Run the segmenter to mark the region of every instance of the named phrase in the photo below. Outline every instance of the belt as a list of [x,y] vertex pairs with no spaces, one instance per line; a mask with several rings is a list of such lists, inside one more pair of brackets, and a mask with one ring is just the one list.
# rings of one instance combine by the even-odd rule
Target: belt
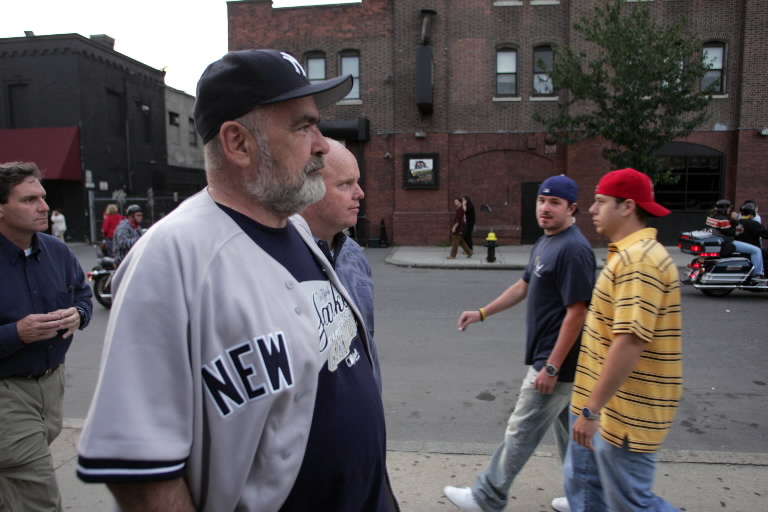
[[11,375],[0,377],[1,379],[8,378],[14,378],[35,379],[39,379],[45,377],[49,375],[58,369],[61,365],[55,366],[57,367],[47,369],[42,372],[37,374],[15,375]]

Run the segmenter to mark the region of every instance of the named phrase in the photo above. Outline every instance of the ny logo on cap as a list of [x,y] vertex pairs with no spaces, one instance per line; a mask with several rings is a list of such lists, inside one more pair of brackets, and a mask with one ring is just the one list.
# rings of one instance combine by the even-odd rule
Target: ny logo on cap
[[292,64],[296,72],[306,77],[306,73],[300,63],[292,56],[284,52],[280,52],[281,56],[286,60]]

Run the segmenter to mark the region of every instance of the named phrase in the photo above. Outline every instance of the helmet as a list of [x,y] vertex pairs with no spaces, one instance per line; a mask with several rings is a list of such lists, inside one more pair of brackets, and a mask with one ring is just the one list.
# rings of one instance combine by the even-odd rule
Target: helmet
[[129,206],[128,206],[126,210],[126,216],[128,216],[138,212],[142,212],[142,207],[137,204],[133,204]]
[[722,200],[718,200],[715,204],[715,210],[722,213],[727,213],[728,211],[732,206],[732,202],[726,199],[720,199]]
[[746,216],[755,216],[756,212],[754,204],[750,203],[745,203],[740,207],[740,211],[741,215]]

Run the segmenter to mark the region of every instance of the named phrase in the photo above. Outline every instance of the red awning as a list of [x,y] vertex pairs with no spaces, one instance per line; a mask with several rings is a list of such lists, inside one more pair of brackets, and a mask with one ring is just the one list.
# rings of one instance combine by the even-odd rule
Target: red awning
[[37,128],[0,130],[0,162],[21,161],[35,162],[40,169],[44,180],[82,180],[80,144],[78,127],[58,127],[56,128]]

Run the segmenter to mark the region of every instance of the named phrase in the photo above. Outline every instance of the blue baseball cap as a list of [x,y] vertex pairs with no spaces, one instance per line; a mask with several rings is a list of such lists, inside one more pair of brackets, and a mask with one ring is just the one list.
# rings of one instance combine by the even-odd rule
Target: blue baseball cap
[[578,186],[574,180],[562,174],[548,178],[541,184],[538,190],[538,195],[559,197],[568,201],[569,202],[576,202],[578,195]]

